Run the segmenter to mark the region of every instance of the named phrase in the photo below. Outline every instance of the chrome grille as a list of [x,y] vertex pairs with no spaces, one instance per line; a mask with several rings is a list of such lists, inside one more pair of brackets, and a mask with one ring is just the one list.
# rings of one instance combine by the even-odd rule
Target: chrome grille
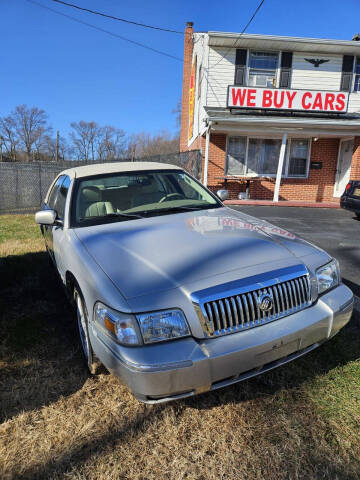
[[[249,289],[244,288],[240,288],[238,293],[233,293],[233,289],[231,289],[231,295],[209,300],[207,298],[194,304],[206,335],[211,337],[224,335],[255,327],[270,322],[297,312],[307,307],[311,304],[311,295],[310,280],[307,271],[305,274],[291,278],[286,274],[284,282],[282,277],[265,282],[260,282],[257,284],[260,288],[251,289],[255,285],[253,283]],[[261,310],[260,305],[261,301],[259,300],[262,295],[270,296],[272,300],[272,304],[271,309],[267,311]]]

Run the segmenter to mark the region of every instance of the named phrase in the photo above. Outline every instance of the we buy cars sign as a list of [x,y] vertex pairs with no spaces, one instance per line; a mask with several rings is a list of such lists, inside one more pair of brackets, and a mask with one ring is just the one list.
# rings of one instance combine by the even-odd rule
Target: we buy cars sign
[[305,111],[313,112],[344,113],[347,111],[348,99],[348,92],[334,92],[330,91],[283,89],[266,88],[229,86],[228,89],[227,108],[234,108],[282,110]]

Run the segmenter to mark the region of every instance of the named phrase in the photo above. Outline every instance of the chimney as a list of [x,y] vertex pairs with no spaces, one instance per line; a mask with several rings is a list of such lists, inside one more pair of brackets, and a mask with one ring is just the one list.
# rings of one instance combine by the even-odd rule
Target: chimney
[[189,117],[189,98],[190,80],[192,65],[193,45],[193,35],[194,31],[193,26],[193,22],[186,22],[184,41],[183,68],[182,96],[181,109],[181,122],[180,145],[180,151],[184,151],[188,150],[188,139]]
[[360,33],[357,33],[353,35],[352,40],[355,41],[359,41],[360,39]]

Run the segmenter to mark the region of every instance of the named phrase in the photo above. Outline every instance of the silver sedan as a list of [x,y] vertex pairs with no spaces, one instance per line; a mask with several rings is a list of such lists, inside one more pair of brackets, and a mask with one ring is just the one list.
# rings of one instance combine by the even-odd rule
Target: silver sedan
[[100,363],[126,383],[139,400],[149,403],[163,402],[221,388],[267,371],[310,352],[335,335],[350,319],[353,307],[353,294],[341,281],[338,263],[324,251],[284,230],[258,219],[225,207],[218,198],[182,169],[172,165],[135,162],[106,164],[72,168],[61,173],[52,184],[46,196],[43,209],[34,216],[45,238],[46,247],[70,296],[76,304],[80,340],[88,368],[94,375]]

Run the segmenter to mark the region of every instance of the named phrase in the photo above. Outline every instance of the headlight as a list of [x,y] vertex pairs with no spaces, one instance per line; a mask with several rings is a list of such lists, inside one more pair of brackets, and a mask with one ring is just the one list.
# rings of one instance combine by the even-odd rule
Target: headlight
[[186,336],[191,335],[185,317],[181,310],[173,309],[175,310],[168,310],[148,313],[140,314],[136,316],[139,323],[144,342],[145,343],[153,343]]
[[94,319],[114,337],[119,343],[127,345],[138,345],[142,343],[138,332],[138,328],[135,317],[130,314],[125,314],[112,309],[99,302],[96,302],[94,310]]
[[330,289],[338,285],[340,280],[340,273],[338,263],[336,259],[333,259],[332,261],[316,270],[316,274],[318,287],[318,294],[321,294]]

